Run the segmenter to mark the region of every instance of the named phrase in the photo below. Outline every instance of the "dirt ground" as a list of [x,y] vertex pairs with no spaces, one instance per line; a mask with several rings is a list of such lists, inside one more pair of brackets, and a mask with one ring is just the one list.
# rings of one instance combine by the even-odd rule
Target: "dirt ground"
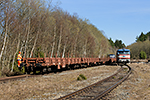
[[[5,83],[0,83],[0,100],[51,100],[56,99],[62,96],[66,95],[70,93],[78,90],[105,78],[111,75],[117,71],[121,67],[119,66],[111,66],[101,65],[101,66],[85,68],[81,69],[72,70],[68,71],[64,71],[60,73],[52,73],[48,75],[44,75],[39,77],[27,78],[20,80],[13,81],[9,81]],[[108,99],[115,100],[144,100],[142,99],[149,100],[150,98],[150,64],[129,64],[133,69],[132,73],[129,77],[129,78],[116,88],[108,94],[106,98]],[[87,80],[82,80],[78,81],[77,78],[82,73],[85,77],[86,75]]]
[[115,89],[109,93],[108,97],[107,98],[107,99],[116,100],[150,100],[150,64],[142,63],[136,64],[138,63],[133,63],[135,64],[129,64],[129,66],[133,69],[132,73],[126,81],[125,81]]

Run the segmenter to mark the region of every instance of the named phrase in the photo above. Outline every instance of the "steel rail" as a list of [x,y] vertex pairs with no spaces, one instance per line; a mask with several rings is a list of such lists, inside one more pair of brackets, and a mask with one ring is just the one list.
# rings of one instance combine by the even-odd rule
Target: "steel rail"
[[93,99],[91,100],[96,100],[101,98],[112,90],[124,81],[128,78],[132,71],[131,67],[127,65],[126,65],[129,69],[128,74],[123,78],[119,81],[107,89],[98,95]]
[[[100,84],[105,81],[106,81],[111,78],[117,74],[122,70],[123,70],[123,67],[121,67],[116,73],[98,82],[86,87],[74,92],[62,97],[61,97],[56,100],[65,100],[65,99],[69,100],[69,98],[70,98],[81,93],[82,93],[82,91],[90,90],[90,88],[93,88],[91,87],[98,85],[96,84]],[[101,92],[96,96],[91,100],[97,100],[97,99],[102,97],[108,93],[113,89],[123,82],[131,73],[131,68],[127,65],[126,65],[129,69],[128,74],[120,80],[108,88],[106,89],[102,92]]]
[[26,75],[21,75],[8,77],[0,78],[0,82],[5,82],[10,80],[14,80],[26,78],[31,77],[37,77],[39,75],[34,75],[24,74]]

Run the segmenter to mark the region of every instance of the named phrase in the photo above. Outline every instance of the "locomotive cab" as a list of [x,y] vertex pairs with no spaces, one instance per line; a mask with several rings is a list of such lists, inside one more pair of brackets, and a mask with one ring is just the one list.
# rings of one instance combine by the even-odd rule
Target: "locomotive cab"
[[115,58],[115,54],[110,54],[106,57],[112,58]]

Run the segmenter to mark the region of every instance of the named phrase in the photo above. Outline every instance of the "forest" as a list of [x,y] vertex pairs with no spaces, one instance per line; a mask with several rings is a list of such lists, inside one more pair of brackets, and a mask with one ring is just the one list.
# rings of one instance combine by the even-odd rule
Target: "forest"
[[[23,57],[38,57],[38,54],[40,54],[40,57],[44,57],[44,53],[49,56],[52,57],[56,55],[56,53],[58,57],[64,57],[69,54],[71,58],[72,57],[103,57],[110,53],[115,53],[115,50],[111,46],[107,38],[103,34],[103,32],[99,30],[93,25],[92,25],[88,19],[82,19],[76,14],[71,15],[67,12],[62,10],[57,4],[53,5],[50,1],[38,0],[0,0],[0,56],[0,76],[6,75],[9,73],[15,73],[18,71],[17,67],[17,63],[16,56],[20,50]],[[48,55],[49,53],[52,55]]]
[[[145,35],[142,31],[140,35],[136,37],[136,42],[128,46],[128,47],[131,51],[131,59],[147,59],[145,58],[149,59],[150,57],[150,32],[147,32]],[[143,57],[140,55],[143,54]]]
[[118,47],[118,49],[125,48],[126,47],[124,43],[123,44],[122,40],[118,40],[118,39],[114,41],[116,42],[113,42],[113,40],[111,38],[108,40],[110,44],[112,47],[113,48],[116,50]]

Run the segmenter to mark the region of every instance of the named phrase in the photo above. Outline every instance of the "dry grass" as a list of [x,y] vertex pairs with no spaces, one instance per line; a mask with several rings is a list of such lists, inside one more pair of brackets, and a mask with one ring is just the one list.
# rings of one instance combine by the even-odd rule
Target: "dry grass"
[[[77,90],[87,86],[96,82],[113,74],[116,70],[120,68],[119,66],[104,66],[104,65],[102,66],[94,67],[76,70],[66,71],[60,73],[48,75],[45,75],[41,77],[27,78],[28,79],[14,81],[8,82],[4,84],[0,84],[0,96],[1,100],[13,100],[32,99],[55,99],[72,92],[77,91]],[[77,77],[81,74],[82,74],[87,77],[87,80],[77,81]]]
[[[0,99],[3,100],[19,100],[26,99],[24,100],[39,99],[50,99],[50,100],[58,98],[61,96],[65,95],[87,86],[105,78],[115,73],[116,69],[118,69],[121,67],[117,66],[107,66],[103,65],[103,66],[94,67],[83,69],[76,70],[66,71],[60,73],[48,75],[43,75],[45,76],[39,77],[29,78],[22,80],[13,81],[1,84],[0,85]],[[150,96],[150,64],[130,64],[130,65],[133,69],[133,71],[129,78],[116,88],[107,96],[107,99],[114,100],[141,100],[146,99],[144,100],[149,100]],[[81,74],[82,74],[87,77],[87,80],[77,81],[77,77]]]
[[130,64],[130,65],[134,70],[127,80],[118,87],[111,92],[108,96],[107,99],[116,100],[120,99],[125,100],[149,100],[150,98],[150,65],[148,64]]

